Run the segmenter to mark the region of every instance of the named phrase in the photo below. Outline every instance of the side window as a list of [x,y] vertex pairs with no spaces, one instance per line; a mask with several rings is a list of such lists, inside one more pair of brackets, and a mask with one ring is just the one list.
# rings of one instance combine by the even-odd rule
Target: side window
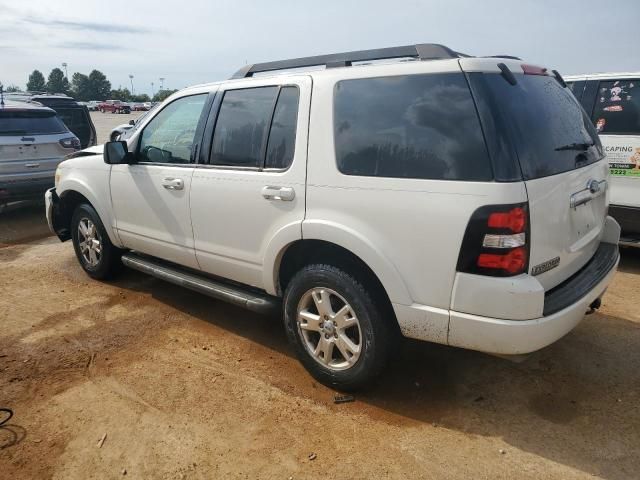
[[207,98],[207,94],[200,94],[181,98],[168,105],[147,124],[141,136],[139,151],[139,161],[143,162],[166,163],[190,163],[196,130],[205,103]]
[[603,81],[599,83],[597,97],[592,119],[599,134],[640,134],[640,79],[623,80]]
[[265,168],[271,168],[284,169],[289,167],[293,159],[294,153],[298,112],[299,92],[297,87],[292,86],[288,86],[281,89],[274,112],[268,142],[267,152],[265,162]]
[[275,86],[226,91],[224,95],[216,123],[210,159],[211,165],[217,165],[241,167],[261,167],[269,127],[278,90]]
[[340,171],[348,175],[428,179],[488,181],[494,178],[476,110],[465,77],[459,73],[446,73],[346,80],[337,83],[334,93],[334,130],[337,164]]

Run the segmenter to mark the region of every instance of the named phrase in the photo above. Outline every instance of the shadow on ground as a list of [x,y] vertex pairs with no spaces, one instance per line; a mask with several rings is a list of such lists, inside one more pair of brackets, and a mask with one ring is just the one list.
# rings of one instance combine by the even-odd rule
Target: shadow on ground
[[[516,448],[589,473],[613,479],[633,478],[640,470],[640,414],[636,406],[640,393],[640,325],[625,319],[598,313],[586,318],[579,327],[555,344],[530,356],[520,364],[478,353],[427,343],[406,340],[379,383],[372,389],[357,395],[357,409],[378,420],[401,425],[417,425],[427,423],[471,435],[498,437]],[[164,304],[268,348],[292,356],[279,318],[261,316],[132,272],[128,272],[114,285],[150,294]],[[327,402],[326,393],[313,387],[313,382],[292,383],[286,371],[272,383],[301,396]],[[636,273],[640,270],[640,256],[635,252],[624,252],[620,271]]]

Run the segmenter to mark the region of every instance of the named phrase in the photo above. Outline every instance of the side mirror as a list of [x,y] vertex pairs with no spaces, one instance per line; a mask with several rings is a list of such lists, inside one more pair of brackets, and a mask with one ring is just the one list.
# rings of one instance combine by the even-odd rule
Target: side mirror
[[134,126],[136,124],[135,120],[131,119],[129,122],[129,125]]
[[111,141],[104,144],[104,162],[108,164],[131,164],[133,159],[133,154],[128,151],[127,141]]

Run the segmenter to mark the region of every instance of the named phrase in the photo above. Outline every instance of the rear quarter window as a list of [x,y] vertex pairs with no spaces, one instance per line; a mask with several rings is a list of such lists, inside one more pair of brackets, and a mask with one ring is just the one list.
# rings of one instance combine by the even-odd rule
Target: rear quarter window
[[492,180],[492,170],[473,100],[466,81],[461,73],[443,73],[345,80],[336,83],[334,94],[334,131],[337,165],[341,173],[348,175],[425,179],[485,181]]

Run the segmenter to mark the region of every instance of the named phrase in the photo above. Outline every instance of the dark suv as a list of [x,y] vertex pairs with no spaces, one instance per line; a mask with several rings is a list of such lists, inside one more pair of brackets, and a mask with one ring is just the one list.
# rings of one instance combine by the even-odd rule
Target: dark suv
[[51,94],[41,93],[28,92],[5,95],[5,97],[14,100],[22,101],[37,102],[52,109],[57,113],[59,118],[66,124],[70,131],[76,135],[81,143],[81,148],[83,149],[97,144],[97,135],[87,107],[80,104],[73,98],[62,94]]
[[32,101],[38,102],[56,111],[58,115],[68,127],[80,140],[82,149],[92,146],[97,145],[97,135],[87,107],[78,103],[71,97],[55,95],[36,95],[31,98]]

